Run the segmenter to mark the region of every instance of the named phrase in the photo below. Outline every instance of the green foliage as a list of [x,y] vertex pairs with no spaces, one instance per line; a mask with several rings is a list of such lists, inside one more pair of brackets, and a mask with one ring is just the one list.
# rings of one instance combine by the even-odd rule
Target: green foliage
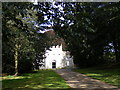
[[[53,22],[54,26],[53,28],[58,35],[63,38],[66,43],[67,47],[68,47],[67,50],[69,50],[74,59],[74,63],[80,65],[78,66],[83,66],[87,67],[112,62],[116,63],[120,62],[120,31],[119,33],[120,27],[119,23],[120,19],[120,14],[119,16],[120,8],[120,4],[119,2],[109,3],[111,2],[102,3],[98,3],[70,2],[57,2],[54,4],[58,7],[54,7],[52,3],[44,2],[46,3],[39,3],[35,6],[31,3],[3,3],[3,22],[2,20],[3,26],[3,44],[3,72],[14,72],[14,68],[15,70],[19,65],[20,67],[21,68],[18,67],[21,71],[27,71],[26,67],[22,68],[20,63],[27,65],[27,63],[30,63],[30,67],[31,65],[36,59],[41,59],[45,58],[41,56],[43,56],[45,51],[45,47],[48,48],[51,44],[47,36],[43,34],[38,34],[37,31],[41,28],[35,26],[46,22]],[[47,16],[47,20],[44,19],[44,16]],[[59,8],[59,4],[60,6],[61,4],[61,8]],[[10,66],[9,70],[7,68]],[[63,19],[60,18],[65,18]]]
[[3,77],[3,90],[6,89],[20,89],[24,90],[31,89],[66,89],[70,88],[65,82],[62,78],[63,77],[61,77],[53,71],[51,70],[40,70],[40,71],[33,73],[24,74],[21,76],[15,76],[17,77],[13,76],[7,76]]
[[[31,3],[24,3],[26,2],[20,3],[13,3],[7,2],[2,4],[3,8],[2,6],[3,12],[2,17],[3,21],[2,19],[3,24],[2,28],[3,34],[3,50],[2,54],[3,60],[3,73],[20,73],[18,72],[23,73],[28,72],[33,70],[33,63],[38,57],[38,55],[41,55],[41,58],[43,58],[43,55],[45,51],[45,47],[49,47],[47,45],[47,39],[46,35],[37,33],[37,31],[40,29],[34,26],[37,25],[38,25],[44,21],[44,18],[40,18],[38,22],[38,20],[39,16],[38,15],[39,8],[40,9],[42,10],[42,5],[41,7],[35,6]],[[42,12],[40,13],[39,11],[39,15],[42,14]]]
[[[118,53],[120,52],[119,48],[120,48],[119,42],[120,42],[119,37],[120,39],[120,34],[119,30],[120,28],[119,21],[120,15],[119,17],[120,3],[118,2],[114,3],[58,3],[63,7],[63,11],[65,12],[59,12],[58,18],[62,17],[65,19],[63,20],[54,18],[56,22],[55,21],[55,26],[54,28],[57,33],[62,37],[63,37],[66,42],[68,46],[68,49],[74,57],[74,62],[80,66],[86,66],[84,67],[99,65],[99,64],[103,64],[105,63],[107,58],[104,58],[105,55],[107,57],[106,53],[113,53],[114,56],[112,56],[117,58],[113,60],[115,61],[113,62],[118,62],[120,61],[120,57]],[[57,13],[59,11],[54,11]],[[112,44],[111,46],[108,44]],[[108,60],[106,61],[108,62],[110,61]]]

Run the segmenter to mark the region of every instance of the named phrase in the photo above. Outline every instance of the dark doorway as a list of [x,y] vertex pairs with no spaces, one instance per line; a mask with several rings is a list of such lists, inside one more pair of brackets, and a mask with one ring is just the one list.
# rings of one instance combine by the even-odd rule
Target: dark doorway
[[56,62],[52,62],[52,68],[56,68]]

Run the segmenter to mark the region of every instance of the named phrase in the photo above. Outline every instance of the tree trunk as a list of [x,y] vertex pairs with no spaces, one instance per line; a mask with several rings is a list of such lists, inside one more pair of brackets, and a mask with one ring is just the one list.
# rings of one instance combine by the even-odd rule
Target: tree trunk
[[15,48],[15,52],[14,56],[15,60],[15,72],[14,76],[17,76],[18,74],[18,45],[16,43]]

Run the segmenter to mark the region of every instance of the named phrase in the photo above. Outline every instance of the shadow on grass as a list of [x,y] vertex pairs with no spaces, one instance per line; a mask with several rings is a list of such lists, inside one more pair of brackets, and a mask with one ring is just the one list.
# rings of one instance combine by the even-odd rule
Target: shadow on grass
[[[46,77],[46,78],[48,82],[43,83],[45,82],[43,81],[44,82],[39,82],[39,80],[35,81],[32,79],[36,77],[27,78],[17,79],[7,80],[3,80],[3,89],[1,90],[14,90],[12,89],[17,90],[89,90],[89,88],[76,88],[72,89],[74,88],[64,87],[64,86],[63,84],[63,88],[62,88],[60,81],[49,82],[49,80],[52,80],[56,77],[51,76],[50,77]],[[91,90],[119,90],[115,88],[110,89],[112,88],[106,88],[108,89],[102,88],[96,88]],[[6,85],[4,87],[4,84],[8,84]]]
[[[55,88],[57,89],[52,88],[54,89],[50,88],[52,89],[44,88],[36,88],[38,89],[31,88],[23,87],[21,88],[15,88],[17,89],[9,88],[4,88],[1,90],[74,90],[72,88],[68,88],[64,89],[65,88],[57,88],[59,89]],[[81,89],[77,89],[80,90],[81,90]],[[84,89],[82,89],[82,90],[83,90]]]
[[102,69],[102,67],[97,68],[99,67],[96,68],[96,67],[92,68],[89,68],[77,69],[73,71],[79,72],[93,78],[93,79],[97,79],[105,82],[116,86],[119,87],[120,87],[120,68],[112,68],[114,69],[111,68],[107,69],[109,68]]
[[69,88],[68,89],[70,88],[60,76],[53,71],[51,70],[43,70],[36,72],[32,73],[24,74],[21,76],[14,77],[12,76],[9,77],[9,76],[5,78],[2,82],[3,84],[3,90],[14,90],[12,89],[17,90],[31,90],[33,89],[40,90],[38,89],[42,90],[40,89],[44,90],[49,89],[47,90],[51,89],[49,90],[53,89],[57,89],[61,88],[65,89]]
[[[13,89],[16,90],[119,90],[115,88],[109,89],[111,88],[105,88],[107,89],[103,88],[96,88],[92,89],[86,88],[65,88],[67,89],[59,88],[54,89],[50,88],[52,89],[44,88],[35,89],[31,88],[21,88],[17,89]],[[10,88],[3,88],[5,89],[1,89],[4,90],[14,90]]]

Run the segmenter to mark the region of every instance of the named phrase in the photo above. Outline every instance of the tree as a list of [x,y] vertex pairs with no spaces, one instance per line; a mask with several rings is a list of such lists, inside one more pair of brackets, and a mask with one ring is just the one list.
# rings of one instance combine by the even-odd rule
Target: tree
[[[44,5],[44,3],[42,3],[38,6],[35,6],[31,3],[13,3],[7,2],[9,3],[3,3],[3,44],[2,42],[3,46],[3,72],[5,72],[9,73],[14,71],[15,75],[18,75],[18,73],[23,73],[28,72],[33,70],[33,63],[36,59],[38,55],[42,54],[41,57],[42,57],[43,53],[44,55],[47,40],[45,37],[45,35],[38,33],[39,29],[36,25],[39,26],[39,24],[45,22],[44,20],[42,11],[37,10],[39,9],[44,10],[44,8],[42,8]],[[11,67],[8,71],[7,68],[9,68],[9,65]]]
[[[83,65],[84,66],[93,66],[105,62],[104,58],[105,48],[107,45],[109,48],[109,44],[112,43],[111,40],[115,41],[118,40],[116,44],[115,43],[113,44],[115,52],[116,57],[118,57],[118,50],[119,46],[117,43],[119,42],[118,37],[119,39],[119,31],[118,33],[119,28],[118,24],[119,20],[119,3],[56,3],[56,5],[62,5],[60,6],[64,9],[62,10],[60,10],[55,8],[55,14],[53,17],[55,22],[55,26],[54,28],[57,33],[62,37],[64,38],[68,46],[71,53],[74,57],[74,60],[75,64],[79,64],[79,66]],[[116,58],[116,61],[119,62],[118,58]],[[61,17],[65,18],[61,20],[60,17]],[[114,40],[112,39],[114,36]],[[115,20],[115,21],[113,20],[114,18]],[[110,52],[112,51],[110,50],[109,50]],[[113,30],[114,28],[114,32]]]

